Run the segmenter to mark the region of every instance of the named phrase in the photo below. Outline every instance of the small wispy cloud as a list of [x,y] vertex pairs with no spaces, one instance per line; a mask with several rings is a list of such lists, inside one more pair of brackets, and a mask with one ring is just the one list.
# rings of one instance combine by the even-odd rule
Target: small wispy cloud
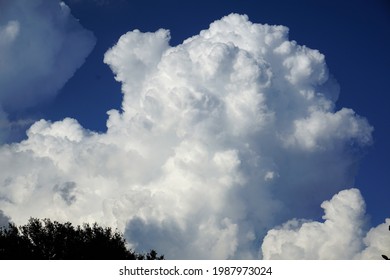
[[[3,127],[7,123],[11,123],[8,115],[22,112],[27,108],[33,107],[55,96],[58,91],[82,64],[92,49],[95,43],[94,35],[82,27],[76,19],[72,16],[68,7],[60,1],[15,0],[2,2],[0,24],[0,116],[2,125],[0,129],[2,141],[11,138],[9,133],[10,127]],[[12,120],[13,127],[23,120]],[[25,127],[21,126],[19,130],[25,132]]]

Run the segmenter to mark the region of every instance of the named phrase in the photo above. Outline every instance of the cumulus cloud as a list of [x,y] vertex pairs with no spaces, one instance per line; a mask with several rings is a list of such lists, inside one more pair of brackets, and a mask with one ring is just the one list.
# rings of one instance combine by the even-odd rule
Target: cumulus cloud
[[362,251],[355,256],[356,258],[361,259],[379,259],[378,255],[383,255],[384,253],[387,257],[390,253],[390,238],[389,234],[390,224],[390,219],[386,219],[385,222],[377,226],[378,227],[371,228],[364,238],[363,240],[364,246]]
[[9,137],[10,131],[18,128],[23,129],[32,124],[27,120],[11,120],[8,115],[19,113],[25,109],[36,105],[55,96],[58,91],[82,64],[94,46],[95,40],[91,32],[85,30],[71,14],[69,9],[64,3],[57,0],[44,1],[40,0],[9,0],[1,1],[0,32],[0,131],[4,142]]
[[23,223],[31,216],[67,220],[75,223],[96,222],[122,229],[128,241],[138,250],[156,249],[170,258],[259,258],[259,247],[268,230],[294,217],[311,218],[319,216],[318,205],[333,194],[353,184],[361,149],[370,144],[372,128],[367,121],[350,109],[334,110],[339,88],[328,72],[324,57],[320,52],[290,41],[287,27],[253,24],[244,16],[232,14],[212,23],[208,29],[176,46],[169,46],[170,32],[162,29],[150,34],[135,30],[124,34],[113,48],[107,51],[103,60],[113,69],[116,80],[122,83],[123,98],[122,109],[108,111],[107,132],[99,134],[83,128],[76,120],[68,118],[54,123],[44,120],[34,123],[28,131],[28,138],[20,143],[0,147],[0,203],[0,208],[17,223]]
[[384,223],[366,233],[367,219],[365,215],[365,203],[358,189],[350,189],[344,190],[335,195],[330,201],[323,202],[321,206],[325,210],[324,222],[309,221],[293,219],[287,222],[280,227],[269,231],[265,237],[262,246],[262,254],[265,259],[381,259],[381,255],[390,251],[390,235],[387,230],[390,219]]

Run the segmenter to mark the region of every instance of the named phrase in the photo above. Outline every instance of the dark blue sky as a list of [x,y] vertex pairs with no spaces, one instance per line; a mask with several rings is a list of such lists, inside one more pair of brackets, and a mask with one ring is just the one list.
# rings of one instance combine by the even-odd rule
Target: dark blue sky
[[366,200],[368,213],[372,216],[373,225],[383,222],[390,212],[390,188],[388,176],[389,166],[388,162],[390,137],[388,121],[390,117],[388,101],[389,90],[390,44],[390,3],[384,0],[324,1],[294,1],[286,0],[266,1],[244,0],[153,1],[149,0],[144,1],[116,0],[108,1],[86,0],[67,0],[66,2],[71,9],[74,16],[79,19],[82,25],[93,32],[98,40],[96,46],[86,62],[66,85],[57,97],[42,108],[42,117],[53,121],[69,117],[77,119],[83,126],[92,130],[105,131],[106,111],[115,108],[120,108],[122,97],[119,84],[115,80],[109,67],[103,63],[103,57],[108,48],[114,45],[121,35],[134,29],[139,29],[144,32],[165,28],[171,31],[171,45],[175,45],[207,28],[210,23],[232,12],[246,14],[252,22],[284,25],[290,28],[290,39],[319,51],[325,55],[329,69],[341,86],[341,91],[337,106],[351,108],[369,121],[374,128],[374,143],[362,160],[356,183]]

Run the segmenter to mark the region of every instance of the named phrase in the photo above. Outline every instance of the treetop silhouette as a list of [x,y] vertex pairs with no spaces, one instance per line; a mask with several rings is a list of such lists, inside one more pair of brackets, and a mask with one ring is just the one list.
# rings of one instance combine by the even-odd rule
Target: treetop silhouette
[[79,225],[75,228],[70,222],[61,223],[47,219],[30,218],[27,224],[19,227],[12,223],[9,223],[8,227],[0,228],[0,259],[41,259],[39,260],[49,259],[98,260],[96,259],[105,260],[123,259],[136,260],[156,260],[164,259],[164,256],[159,256],[156,251],[152,250],[148,253],[144,254],[136,253],[132,250],[126,247],[126,241],[121,233],[114,231],[108,227],[103,228],[95,223],[92,226],[88,224]]

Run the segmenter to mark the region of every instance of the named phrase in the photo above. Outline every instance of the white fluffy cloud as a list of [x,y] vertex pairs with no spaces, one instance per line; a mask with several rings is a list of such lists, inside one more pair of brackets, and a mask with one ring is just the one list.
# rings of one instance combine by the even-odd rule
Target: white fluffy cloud
[[7,0],[1,2],[0,31],[0,131],[3,142],[16,126],[26,127],[21,121],[9,120],[7,115],[20,112],[24,109],[38,104],[44,100],[54,97],[57,92],[82,64],[94,46],[95,40],[91,32],[84,29],[70,13],[70,9],[62,2],[58,0],[50,0],[46,1],[40,0]]
[[390,219],[377,227],[372,229],[367,234],[366,230],[365,203],[360,193],[357,189],[348,189],[340,192],[329,201],[323,202],[321,206],[325,211],[324,222],[307,221],[294,219],[287,222],[280,227],[269,231],[265,237],[262,246],[262,254],[265,259],[381,259],[381,255],[390,251],[390,235],[387,229],[389,227]]
[[263,238],[272,227],[295,217],[314,217],[319,204],[337,191],[350,186],[353,182],[360,149],[370,144],[372,129],[366,120],[349,109],[333,110],[338,94],[338,86],[330,76],[322,54],[289,40],[287,27],[252,24],[246,16],[233,14],[212,23],[208,29],[174,47],[169,46],[170,33],[162,29],[154,33],[143,33],[137,30],[124,34],[113,48],[107,51],[104,60],[112,69],[116,79],[122,83],[123,98],[122,109],[108,111],[107,132],[100,134],[83,129],[73,118],[53,123],[42,120],[32,126],[25,141],[0,148],[0,203],[0,207],[14,222],[23,223],[31,216],[67,220],[76,223],[95,221],[124,230],[127,239],[138,250],[156,249],[170,258],[254,258],[259,256],[259,248]]

